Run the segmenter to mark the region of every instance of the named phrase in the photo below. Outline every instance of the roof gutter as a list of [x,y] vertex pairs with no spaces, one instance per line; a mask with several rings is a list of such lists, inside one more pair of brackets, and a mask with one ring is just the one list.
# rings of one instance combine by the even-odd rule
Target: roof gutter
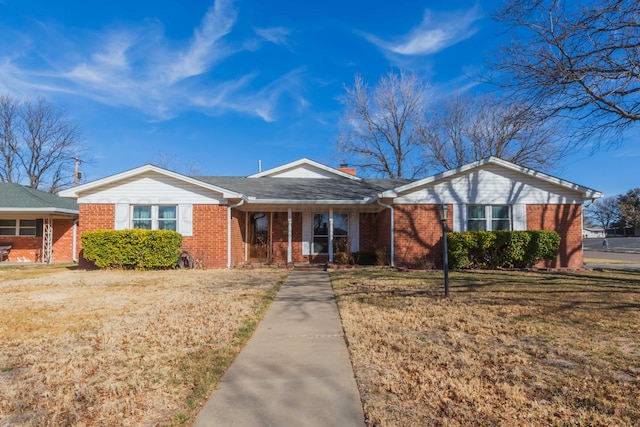
[[79,210],[68,209],[60,208],[0,208],[0,212],[10,212],[15,213],[13,212],[26,213],[56,213],[60,214],[79,215]]
[[390,209],[390,247],[391,245],[390,252],[390,263],[393,268],[395,266],[394,239],[394,209],[392,205],[388,205],[383,203],[378,199],[376,199],[376,203],[382,207]]
[[244,198],[238,203],[233,205],[229,205],[227,212],[227,268],[231,268],[231,257],[232,253],[231,246],[231,217],[232,219],[231,211],[232,209],[241,206],[244,202]]
[[262,204],[303,205],[360,205],[371,204],[374,198],[367,198],[355,200],[321,200],[275,199],[257,199],[254,197],[247,197],[247,202],[254,204]]

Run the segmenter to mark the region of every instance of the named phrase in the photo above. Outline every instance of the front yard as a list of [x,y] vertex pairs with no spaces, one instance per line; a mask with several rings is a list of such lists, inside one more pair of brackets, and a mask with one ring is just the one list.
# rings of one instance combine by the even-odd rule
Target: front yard
[[136,425],[190,425],[192,417],[218,377],[233,359],[261,317],[277,286],[287,274],[282,270],[243,270],[134,272],[130,271],[74,271],[64,267],[0,268],[0,425],[22,426],[57,425]]
[[577,273],[489,272],[454,272],[451,276],[451,299],[443,299],[442,273],[399,273],[389,269],[336,270],[331,276],[369,426],[487,426],[506,425],[547,426],[551,425],[612,426],[637,426],[640,421],[640,272],[588,271]]

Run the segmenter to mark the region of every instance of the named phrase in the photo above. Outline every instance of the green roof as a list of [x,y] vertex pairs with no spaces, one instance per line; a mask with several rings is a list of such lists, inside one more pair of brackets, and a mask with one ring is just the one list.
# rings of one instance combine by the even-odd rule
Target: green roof
[[75,200],[60,197],[56,195],[21,185],[12,183],[0,183],[0,211],[9,212],[18,212],[23,211],[36,212],[40,211],[42,212],[73,213],[78,214],[78,206]]

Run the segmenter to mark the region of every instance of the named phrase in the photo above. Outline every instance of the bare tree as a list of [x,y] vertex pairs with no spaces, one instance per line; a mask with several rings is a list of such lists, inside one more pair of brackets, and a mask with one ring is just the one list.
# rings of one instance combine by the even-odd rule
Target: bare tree
[[365,170],[390,178],[411,178],[421,175],[425,170],[419,154],[421,137],[420,132],[424,122],[427,103],[427,86],[414,74],[407,74],[403,72],[389,72],[379,80],[375,87],[369,88],[360,75],[356,75],[354,87],[345,87],[346,94],[338,99],[346,107],[338,139],[338,149],[352,160],[353,164]]
[[505,99],[498,99],[485,96],[457,95],[435,106],[430,125],[422,127],[425,155],[425,161],[433,168],[443,170],[459,167],[467,163],[491,156],[495,156],[525,166],[543,170],[553,168],[559,160],[568,153],[568,147],[559,145],[554,119],[541,120],[539,112],[530,105]]
[[620,212],[618,200],[618,197],[607,197],[605,198],[596,200],[592,205],[585,210],[585,215],[595,223],[602,226],[605,231],[613,226],[620,218]]
[[571,2],[560,0],[509,0],[504,8],[497,13],[496,18],[509,25],[512,30],[511,42],[497,51],[489,66],[498,73],[489,79],[503,88],[513,89],[513,94],[544,108],[548,115],[576,119],[574,123],[581,137],[609,135],[620,135],[623,130],[640,120],[640,3],[636,0],[592,0],[588,2]]
[[2,156],[0,160],[0,182],[19,182],[20,178],[17,155],[18,151],[18,139],[16,133],[16,126],[20,119],[19,106],[14,99],[6,95],[0,95],[0,156]]
[[43,98],[39,98],[21,101],[8,95],[3,95],[0,99],[0,148],[2,156],[0,168],[0,180],[10,182],[20,182],[22,177],[28,180],[28,185],[33,188],[45,189],[54,192],[73,183],[74,159],[79,154],[81,134],[79,126],[68,117],[65,111],[46,102]]

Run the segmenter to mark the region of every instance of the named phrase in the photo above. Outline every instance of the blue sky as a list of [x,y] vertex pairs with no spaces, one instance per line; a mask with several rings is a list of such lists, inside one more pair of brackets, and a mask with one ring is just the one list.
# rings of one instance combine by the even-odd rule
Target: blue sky
[[[0,0],[0,92],[22,97],[40,95],[64,109],[83,129],[88,162],[81,166],[88,181],[168,157],[175,166],[209,175],[246,175],[257,172],[259,159],[265,170],[305,156],[335,167],[342,160],[336,155],[335,142],[342,109],[336,98],[344,93],[344,85],[351,85],[357,72],[373,85],[385,72],[400,68],[417,73],[430,82],[433,100],[449,96],[458,91],[485,91],[474,78],[483,66],[483,57],[503,38],[500,27],[489,18],[498,1],[431,1],[397,0],[393,2],[372,0],[305,2],[287,0],[145,1],[78,2],[74,1]],[[576,152],[554,171],[555,175],[614,196],[640,185],[635,169],[640,159],[638,131],[628,133],[619,148],[593,153],[587,148]]]

